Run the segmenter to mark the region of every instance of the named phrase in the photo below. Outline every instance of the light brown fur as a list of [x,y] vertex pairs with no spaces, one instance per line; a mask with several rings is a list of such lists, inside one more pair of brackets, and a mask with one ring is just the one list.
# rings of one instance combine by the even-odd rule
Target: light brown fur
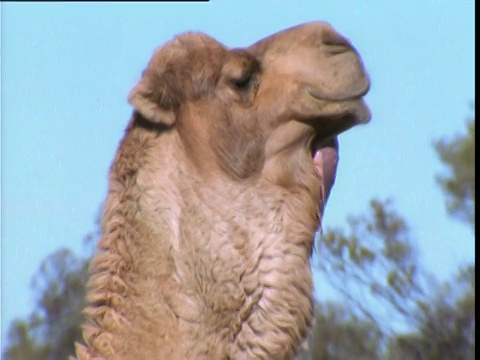
[[315,22],[285,30],[244,49],[229,49],[202,33],[185,33],[157,50],[129,98],[135,109],[110,171],[110,185],[103,216],[103,234],[91,266],[84,331],[86,346],[77,344],[77,358],[83,359],[292,359],[308,333],[313,318],[312,295],[313,287],[309,260],[320,214],[333,181],[335,166],[325,163],[317,173],[312,159],[311,144],[314,138],[326,140],[358,123],[367,121],[371,115],[361,99],[370,84],[356,51],[327,24]]

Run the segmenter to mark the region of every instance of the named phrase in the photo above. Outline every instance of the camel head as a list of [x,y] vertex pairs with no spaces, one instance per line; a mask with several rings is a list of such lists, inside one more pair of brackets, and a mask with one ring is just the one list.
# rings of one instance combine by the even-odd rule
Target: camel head
[[228,48],[203,33],[184,33],[157,50],[128,98],[135,110],[111,167],[109,189],[102,219],[102,236],[91,266],[84,331],[86,347],[78,346],[79,359],[164,359],[292,359],[308,334],[313,318],[313,283],[310,264],[314,235],[335,177],[338,158],[337,136],[345,130],[369,120],[370,114],[362,98],[369,90],[369,80],[358,54],[351,44],[326,23],[313,22],[282,31],[245,48]]
[[298,186],[310,187],[322,210],[334,181],[338,157],[337,135],[355,125],[367,122],[371,116],[362,98],[369,90],[369,80],[357,51],[349,42],[325,22],[311,22],[282,31],[264,39],[247,48],[229,49],[203,33],[185,33],[156,51],[140,81],[130,93],[129,101],[146,121],[173,128],[184,134],[193,133],[197,135],[182,137],[190,158],[198,170],[207,173],[218,171],[237,181],[262,178],[274,184],[290,188]]

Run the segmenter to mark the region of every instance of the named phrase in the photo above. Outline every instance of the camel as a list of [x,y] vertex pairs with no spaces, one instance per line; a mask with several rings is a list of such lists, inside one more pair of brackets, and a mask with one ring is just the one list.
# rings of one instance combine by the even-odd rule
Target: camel
[[326,22],[311,22],[281,31],[246,48],[228,48],[204,33],[188,32],[177,36],[157,50],[129,95],[133,113],[110,170],[108,195],[104,207],[101,237],[91,267],[83,328],[84,344],[76,344],[78,359],[293,359],[308,335],[313,319],[313,286],[310,262],[315,233],[319,228],[324,207],[334,181],[338,158],[337,135],[358,124],[367,123],[372,117],[363,97],[369,91],[369,79],[361,59],[354,47]]

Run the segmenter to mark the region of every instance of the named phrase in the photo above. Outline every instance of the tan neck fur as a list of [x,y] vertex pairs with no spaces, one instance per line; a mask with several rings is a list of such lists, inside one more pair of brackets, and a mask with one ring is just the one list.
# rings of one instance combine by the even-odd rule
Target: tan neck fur
[[[299,218],[300,214],[315,213],[315,199],[303,188],[287,189],[270,182],[267,175],[247,185],[224,178],[201,175],[185,166],[185,162],[173,162],[181,156],[170,157],[163,149],[184,151],[174,132],[162,134],[161,140],[135,128],[124,141],[132,144],[127,155],[120,152],[112,168],[111,179],[112,185],[105,207],[103,236],[99,244],[101,250],[92,263],[93,275],[89,285],[89,298],[94,304],[85,311],[92,320],[86,327],[86,341],[104,357],[133,358],[133,354],[142,354],[139,358],[198,359],[289,358],[306,335],[312,318],[312,282],[309,261],[314,232],[318,224],[318,219]],[[149,342],[149,353],[143,354],[141,343]],[[305,212],[305,204],[310,204],[313,211]],[[136,337],[134,329],[143,329]],[[122,343],[112,343],[120,338]],[[265,172],[270,168],[266,163]]]

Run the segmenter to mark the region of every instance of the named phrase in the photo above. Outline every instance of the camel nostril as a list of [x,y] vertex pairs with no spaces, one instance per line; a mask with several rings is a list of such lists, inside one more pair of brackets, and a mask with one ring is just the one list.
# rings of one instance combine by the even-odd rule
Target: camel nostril
[[322,42],[324,46],[327,46],[328,51],[335,54],[337,53],[341,53],[352,50],[352,46],[348,40],[336,32],[332,29],[325,29],[322,34]]

